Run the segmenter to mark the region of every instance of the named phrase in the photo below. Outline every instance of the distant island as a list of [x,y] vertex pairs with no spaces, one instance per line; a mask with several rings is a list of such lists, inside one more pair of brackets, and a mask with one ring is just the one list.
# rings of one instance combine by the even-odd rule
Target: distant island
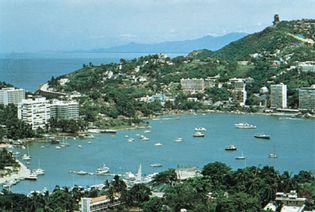
[[96,53],[188,53],[194,50],[199,49],[206,49],[214,51],[219,49],[232,42],[242,38],[246,36],[246,33],[238,32],[234,32],[220,36],[210,36],[210,35],[195,39],[190,40],[176,41],[169,41],[149,44],[132,42],[124,45],[116,46],[108,48],[102,48],[83,51],[83,52]]

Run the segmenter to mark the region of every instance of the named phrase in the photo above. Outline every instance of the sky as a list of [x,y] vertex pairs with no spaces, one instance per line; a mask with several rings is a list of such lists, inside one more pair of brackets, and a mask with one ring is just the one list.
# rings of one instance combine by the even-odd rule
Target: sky
[[251,33],[259,31],[272,24],[274,14],[279,14],[281,20],[290,20],[306,18],[315,18],[315,0],[0,0],[0,52],[31,52],[44,51],[83,50],[110,47],[132,42],[145,43],[154,43],[166,41],[193,39],[209,35],[217,36],[232,32],[242,32]]

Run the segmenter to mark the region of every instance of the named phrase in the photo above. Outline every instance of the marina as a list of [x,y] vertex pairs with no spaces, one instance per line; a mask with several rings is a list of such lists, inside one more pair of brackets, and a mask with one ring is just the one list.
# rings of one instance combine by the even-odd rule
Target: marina
[[[148,120],[151,127],[151,132],[145,135],[150,139],[143,143],[138,137],[144,134],[144,129],[127,130],[119,131],[114,136],[109,133],[93,134],[95,138],[64,139],[70,146],[57,150],[53,144],[33,143],[29,144],[29,152],[32,158],[29,164],[21,160],[31,171],[41,167],[46,174],[38,176],[36,180],[23,181],[11,186],[11,191],[27,193],[33,190],[41,190],[45,188],[52,190],[56,185],[65,186],[79,185],[84,186],[103,183],[107,179],[112,179],[114,174],[124,175],[128,172],[136,173],[141,163],[143,178],[154,173],[177,167],[196,167],[200,169],[209,162],[221,161],[235,169],[244,168],[244,164],[234,158],[241,155],[241,151],[226,152],[224,148],[231,144],[241,149],[246,155],[246,166],[263,166],[267,165],[273,166],[280,171],[288,170],[293,173],[297,173],[301,170],[315,171],[312,155],[314,155],[314,134],[304,132],[312,132],[315,126],[314,120],[302,120],[280,119],[278,117],[257,115],[242,115],[218,113],[210,113],[205,115],[194,115],[168,116],[167,119]],[[192,130],[200,126],[207,128],[207,137],[199,140],[192,137]],[[272,142],[255,142],[254,135],[260,132],[269,132],[272,136]],[[234,128],[234,124],[244,121],[260,126],[250,131]],[[19,160],[23,154],[27,154],[28,150],[19,146],[14,146],[12,152],[21,152],[16,156]],[[111,171],[98,176],[95,171],[105,163]],[[155,146],[156,143],[162,143],[162,147]],[[186,141],[177,143],[177,138]],[[131,138],[138,138],[131,142],[127,140]],[[295,148],[298,143],[300,148]],[[94,143],[88,144],[89,140]],[[83,148],[78,148],[79,144]],[[38,164],[39,159],[41,164]]]

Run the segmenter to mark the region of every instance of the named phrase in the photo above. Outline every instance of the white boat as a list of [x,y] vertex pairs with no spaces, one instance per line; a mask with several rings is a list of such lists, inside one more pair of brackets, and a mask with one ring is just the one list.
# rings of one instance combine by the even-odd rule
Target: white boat
[[33,171],[37,176],[40,175],[44,175],[45,173],[43,169],[39,168],[38,168]]
[[130,138],[126,141],[131,142],[135,141],[134,140],[134,138]]
[[242,155],[235,157],[236,160],[245,160],[246,158],[247,157],[243,155],[243,153],[242,151]]
[[149,138],[143,135],[140,135],[140,139],[144,141],[148,141],[149,139]]
[[109,166],[108,168],[104,163],[101,167],[97,168],[96,173],[98,175],[104,175],[108,173],[110,169],[109,170]]
[[268,153],[268,158],[275,159],[278,157],[275,153],[270,153],[269,155]]
[[150,133],[152,131],[148,130],[145,130],[144,133]]
[[164,144],[159,143],[155,143],[155,146],[162,146]]
[[34,170],[33,169],[33,174],[34,172],[37,176],[41,175],[44,175],[45,173],[45,171],[44,170],[40,168],[40,161],[38,161],[38,168]]
[[193,136],[194,137],[203,137],[206,135],[202,133],[203,132],[198,131],[194,133]]
[[31,155],[30,157],[29,148],[27,144],[27,154],[25,154],[22,156],[22,160],[26,160],[27,161],[31,160]]
[[256,138],[263,139],[270,139],[271,137],[272,136],[263,133],[260,133],[253,136]]
[[158,163],[154,163],[149,165],[152,167],[162,167],[162,164]]
[[126,138],[129,138],[129,136],[127,135],[123,136]]
[[183,141],[183,138],[179,137],[174,140],[176,141],[174,142],[179,143]]
[[88,172],[81,170],[77,172],[76,173],[76,174],[81,175],[87,175],[88,173]]
[[231,144],[231,145],[226,146],[225,149],[227,151],[236,151],[237,149],[237,147]]
[[61,149],[63,147],[59,146],[54,147],[57,149]]
[[241,129],[255,129],[256,127],[257,126],[247,123],[239,123],[235,124],[235,127]]
[[78,148],[82,148],[82,145],[78,145]]
[[148,137],[144,137],[142,140],[144,141],[148,141],[150,139]]
[[124,176],[127,180],[135,180],[136,178],[136,177],[133,173],[129,171],[130,172],[126,172]]
[[25,180],[37,180],[37,177],[36,173],[32,172],[29,176],[25,177]]
[[25,154],[22,156],[22,160],[31,160],[31,156],[27,154]]
[[200,127],[198,128],[193,129],[196,131],[198,131],[202,132],[206,131],[206,128]]
[[93,142],[89,141],[88,140],[88,144],[91,144]]

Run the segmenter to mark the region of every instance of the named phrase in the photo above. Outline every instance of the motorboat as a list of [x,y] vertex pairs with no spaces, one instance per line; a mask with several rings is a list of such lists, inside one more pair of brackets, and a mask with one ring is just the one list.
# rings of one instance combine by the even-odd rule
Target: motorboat
[[229,145],[225,147],[225,150],[228,151],[236,151],[237,149],[237,147],[233,145]]
[[183,141],[183,138],[179,137],[174,140],[176,141],[174,142],[179,143]]
[[152,167],[162,167],[162,164],[158,163],[154,163],[149,165]]
[[193,136],[194,137],[203,137],[206,135],[202,133],[203,132],[198,131],[194,133]]
[[109,170],[109,166],[108,168],[104,163],[101,167],[97,168],[96,173],[96,175],[104,175],[108,173],[110,169]]
[[134,140],[134,138],[130,138],[126,141],[131,142],[135,141]]
[[78,145],[78,148],[82,148],[82,145]]
[[77,172],[76,173],[76,174],[81,175],[87,175],[88,173],[88,172],[81,170]]
[[105,130],[101,130],[100,133],[105,133],[116,134],[117,132],[117,130],[109,129],[103,129]]
[[37,180],[37,174],[33,172],[32,172],[29,176],[25,177],[25,180],[34,180],[32,181]]
[[31,160],[31,156],[27,154],[25,154],[22,156],[22,160],[27,160],[25,161],[30,160]]
[[149,138],[143,135],[142,136],[141,134],[140,139],[144,141],[148,141],[149,139]]
[[196,131],[198,131],[202,132],[206,131],[206,128],[200,127],[198,128],[193,129]]
[[159,143],[155,143],[155,146],[162,146],[164,144]]
[[256,126],[248,123],[238,123],[234,125],[236,126],[234,127],[241,129],[256,129]]
[[260,133],[253,136],[256,138],[265,139],[270,139],[271,137],[271,136],[266,134]]
[[54,147],[57,149],[61,149],[63,147],[59,146]]
[[275,153],[270,153],[269,155],[268,153],[268,158],[275,159],[278,157]]
[[38,168],[34,170],[33,169],[34,174],[38,175],[36,176],[42,175],[46,174],[45,173],[43,169],[39,168]]

